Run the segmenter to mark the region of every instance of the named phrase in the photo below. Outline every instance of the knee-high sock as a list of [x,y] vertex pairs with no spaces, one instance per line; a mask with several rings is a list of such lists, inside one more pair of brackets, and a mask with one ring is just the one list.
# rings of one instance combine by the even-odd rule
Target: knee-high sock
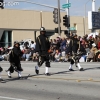
[[81,68],[80,63],[77,63],[77,66],[80,70]]
[[21,71],[18,71],[18,76],[21,77]]
[[49,69],[48,67],[45,67],[45,74],[48,73]]
[[36,68],[34,69],[39,70],[39,66],[38,65],[34,67]]
[[74,64],[70,64],[69,69],[72,69],[72,65]]
[[8,73],[8,76],[12,76],[11,75],[10,71],[6,72]]

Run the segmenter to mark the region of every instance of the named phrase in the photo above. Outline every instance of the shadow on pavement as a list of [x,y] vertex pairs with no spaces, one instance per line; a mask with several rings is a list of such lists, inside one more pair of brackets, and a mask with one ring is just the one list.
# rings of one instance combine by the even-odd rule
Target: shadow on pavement
[[100,69],[100,67],[95,67],[93,68],[87,68],[83,70],[89,70]]
[[[28,78],[33,76],[34,75],[30,75],[30,74],[26,76],[22,76],[21,78],[15,77],[17,78],[13,77],[15,78],[3,79],[3,81],[2,83],[4,83],[12,81],[23,80],[27,80]],[[36,76],[35,74],[34,76]]]
[[[13,78],[5,79],[4,80],[2,83],[10,82],[13,81],[22,80],[26,80],[30,77],[36,76],[45,75],[45,72],[44,74],[40,74],[36,75],[38,74],[32,75],[30,75],[30,74],[26,76],[22,76],[22,78],[18,78],[17,76],[17,78]],[[63,71],[55,73],[50,73],[50,75],[61,74],[73,74],[71,73],[66,73],[69,72],[73,72],[78,70],[73,70],[75,71]]]
[[73,70],[75,71],[64,71],[55,73],[51,73],[51,75],[60,74],[73,74],[71,73],[66,73],[69,72],[73,72],[78,70]]

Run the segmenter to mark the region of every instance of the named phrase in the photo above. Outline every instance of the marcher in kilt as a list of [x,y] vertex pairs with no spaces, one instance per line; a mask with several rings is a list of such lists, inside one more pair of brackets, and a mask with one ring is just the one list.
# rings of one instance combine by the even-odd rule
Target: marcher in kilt
[[21,60],[22,53],[20,49],[20,45],[16,40],[14,43],[14,47],[13,48],[10,52],[9,57],[10,67],[7,71],[9,79],[10,77],[11,79],[11,73],[15,72],[14,71],[18,72],[18,77],[21,78],[21,71],[23,71],[22,67],[21,66],[20,60]]
[[49,53],[48,52],[50,48],[50,43],[46,35],[46,31],[44,27],[41,27],[40,30],[40,34],[37,38],[36,43],[36,53],[37,51],[39,55],[38,64],[39,65],[35,66],[36,75],[37,74],[39,74],[39,67],[42,66],[42,65],[45,61],[45,75],[49,76],[50,75],[49,70],[50,64],[49,57]]
[[72,68],[72,67],[75,62],[75,66],[78,67],[79,70],[82,71],[83,71],[83,69],[80,65],[79,60],[81,56],[81,54],[77,54],[78,52],[79,50],[80,52],[80,42],[77,37],[77,35],[75,35],[71,37],[71,42],[70,47],[72,48],[69,48],[73,50],[69,50],[72,52],[70,52],[70,56],[72,56],[70,60],[69,72],[70,71],[74,71]]

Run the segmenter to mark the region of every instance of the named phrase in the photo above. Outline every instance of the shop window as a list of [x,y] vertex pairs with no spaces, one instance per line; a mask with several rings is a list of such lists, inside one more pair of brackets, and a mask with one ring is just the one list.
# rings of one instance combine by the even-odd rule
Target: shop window
[[0,43],[0,47],[10,47],[12,44],[12,31],[4,31],[1,38]]

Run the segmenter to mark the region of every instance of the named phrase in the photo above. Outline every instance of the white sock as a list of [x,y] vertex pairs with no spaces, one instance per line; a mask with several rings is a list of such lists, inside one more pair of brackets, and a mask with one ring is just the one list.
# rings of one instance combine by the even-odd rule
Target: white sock
[[12,76],[11,75],[10,71],[6,72],[8,73],[8,76]]
[[37,66],[39,65],[35,66],[36,70],[39,70],[39,66]]
[[45,74],[48,73],[49,68],[47,67],[45,67]]
[[72,64],[70,64],[69,69],[72,69]]
[[18,71],[18,76],[21,77],[21,71]]
[[77,63],[77,66],[80,70],[81,68],[81,67],[79,63]]

